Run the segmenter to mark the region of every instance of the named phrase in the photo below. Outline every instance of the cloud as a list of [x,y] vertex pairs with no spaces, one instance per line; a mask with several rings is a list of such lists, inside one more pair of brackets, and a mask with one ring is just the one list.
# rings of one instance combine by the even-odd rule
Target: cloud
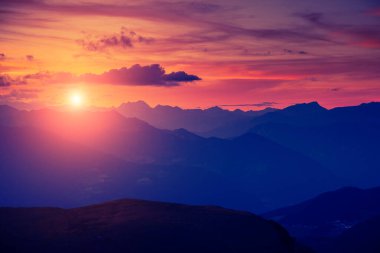
[[380,8],[373,8],[375,9],[371,9],[368,13],[369,15],[376,16],[380,16]]
[[38,97],[38,90],[11,90],[10,92],[5,94],[1,94],[0,97],[3,100],[16,100],[29,99]]
[[[30,3],[27,1],[20,1],[21,5],[35,8],[41,10],[52,12],[67,13],[68,15],[93,16],[101,16],[135,18],[156,22],[164,22],[171,23],[175,22],[179,24],[191,25],[204,28],[204,32],[192,33],[188,36],[185,34],[179,38],[175,37],[171,40],[187,43],[187,44],[209,42],[214,39],[216,41],[226,40],[239,36],[251,37],[259,39],[265,39],[279,41],[301,42],[310,41],[331,42],[329,39],[322,35],[303,30],[296,27],[284,28],[259,28],[255,29],[245,26],[233,25],[222,16],[227,11],[231,11],[237,13],[237,9],[242,7],[229,7],[225,4],[221,5],[210,3],[203,3],[200,1],[192,1],[188,2],[180,1],[144,1],[137,3],[120,3],[116,4],[108,3],[97,3],[93,2],[83,3],[65,3],[42,1],[36,0]],[[129,43],[130,35],[126,36],[125,43],[118,43],[121,34],[108,35],[103,38],[91,39],[85,38],[78,41],[84,48],[95,51],[99,46],[111,44],[125,45],[127,49],[134,43]],[[213,15],[216,13],[222,18],[218,21],[215,19],[208,19],[206,15]],[[17,5],[9,0],[4,0],[12,4]],[[217,34],[215,35],[210,35],[210,31]]]
[[312,41],[332,43],[331,39],[322,34],[305,30],[300,28],[295,27],[285,28],[247,28],[224,23],[217,23],[209,22],[212,29],[221,32],[223,32],[229,35],[229,37],[243,36],[248,37],[252,37],[258,39],[262,39],[279,41],[292,42],[307,42]]
[[321,22],[323,15],[323,13],[315,12],[311,12],[307,13],[296,13],[295,16],[298,16],[309,22],[314,24],[323,25],[323,23]]
[[9,77],[10,76],[4,75],[0,75],[0,87],[6,87],[11,85],[11,81]]
[[163,67],[158,64],[154,64],[146,66],[142,66],[137,63],[129,68],[125,67],[118,69],[112,69],[99,75],[93,74],[87,74],[80,76],[80,79],[87,82],[104,83],[123,85],[143,85],[166,86],[178,86],[180,82],[190,82],[194,81],[201,80],[198,76],[187,74],[185,71],[173,72],[167,75]]
[[299,43],[308,42],[331,43],[336,43],[324,35],[319,33],[315,33],[305,31],[298,28],[290,28],[286,29],[278,28],[272,28],[268,29],[264,28],[248,28],[230,24],[214,22],[209,22],[203,21],[206,22],[200,26],[205,28],[196,33],[192,32],[185,33],[180,36],[175,36],[165,39],[164,43],[171,45],[181,45],[181,44],[194,46],[196,44],[213,43],[220,43],[236,39],[237,38],[251,38],[259,40],[267,40],[279,42],[292,42]]
[[32,81],[37,81],[41,82],[45,84],[68,83],[74,82],[78,81],[78,77],[73,74],[68,72],[51,72],[45,71],[47,72],[39,72],[31,74],[23,75],[25,76],[20,77],[25,83],[29,83]]
[[285,54],[289,54],[293,55],[296,54],[300,55],[304,55],[309,54],[305,51],[300,50],[302,51],[300,51],[288,49],[283,49],[283,50]]
[[6,57],[4,53],[0,53],[0,61],[5,59]]
[[29,61],[33,61],[34,60],[34,56],[32,55],[26,55],[26,60]]
[[239,79],[235,78],[221,79],[214,81],[214,87],[222,91],[227,94],[232,94],[238,91],[244,93],[249,93],[258,90],[267,90],[274,89],[282,85],[282,84],[288,80],[285,80],[277,77],[276,79],[256,79],[258,78],[253,79],[249,78]]
[[18,85],[27,84],[23,76],[13,78],[10,76],[6,74],[2,74],[4,75],[0,75],[0,87],[6,87],[12,85]]
[[[183,71],[173,72],[167,74],[164,68],[158,64],[143,66],[136,64],[128,68],[124,67],[119,69],[112,69],[101,74],[88,73],[80,75],[75,75],[68,72],[41,72],[25,75],[21,77],[18,77],[18,84],[34,82],[38,81],[47,84],[83,82],[91,84],[91,83],[119,85],[142,86],[146,85],[149,86],[165,86],[163,87],[179,86],[180,83],[198,81],[202,79],[195,75],[189,74]],[[10,81],[8,85],[13,84]]]
[[377,49],[380,48],[380,26],[376,24],[359,25],[345,24],[336,24],[331,22],[325,21],[323,13],[312,12],[310,13],[301,13],[295,14],[305,20],[316,28],[324,30],[328,32],[333,36],[337,37],[338,41],[345,44],[358,46],[366,48],[373,48]]
[[124,27],[122,27],[119,33],[104,35],[98,36],[100,35],[85,34],[85,38],[77,40],[77,43],[85,49],[89,51],[103,51],[110,48],[119,48],[124,49],[129,48],[133,48],[135,44],[139,43],[148,44],[153,42],[154,40],[153,38],[147,37],[142,36],[133,31],[131,31]]
[[181,6],[187,7],[188,10],[191,10],[195,12],[202,13],[212,13],[217,11],[221,9],[221,6],[216,4],[207,3],[195,2],[191,2],[187,3],[183,3],[183,5]]
[[179,71],[177,72],[172,72],[169,74],[165,74],[163,77],[163,78],[165,81],[184,82],[190,82],[200,80],[202,79],[195,75],[190,75],[183,71]]
[[14,7],[18,8],[22,7],[33,8],[40,10],[53,12],[66,13],[72,15],[92,15],[99,16],[122,17],[137,17],[155,21],[159,20],[163,21],[184,20],[189,19],[190,14],[206,14],[213,13],[222,9],[220,5],[208,3],[203,3],[199,1],[188,2],[180,1],[142,1],[135,3],[120,2],[117,4],[113,3],[87,2],[62,2],[57,1],[53,3],[51,1],[35,0],[2,0],[2,5],[5,7]]
[[[83,38],[79,37],[77,42],[85,51],[98,52],[106,52],[116,49],[129,50],[142,44],[155,42],[155,46],[148,48],[149,52],[163,54],[167,52],[171,54],[177,51],[187,52],[191,50],[203,50],[206,45],[214,54],[216,50],[224,54],[237,54],[232,51],[242,47],[234,45],[234,41],[244,43],[243,47],[250,47],[251,43],[242,40],[259,40],[290,43],[333,43],[324,33],[317,33],[292,24],[277,26],[255,25],[255,22],[239,22],[240,18],[246,19],[247,6],[243,5],[239,2],[232,4],[223,1],[217,4],[203,1],[139,1],[135,2],[121,1],[99,2],[90,1],[86,2],[58,1],[41,1],[35,0],[30,3],[23,1],[16,3],[10,0],[4,0],[16,6],[18,10],[26,9],[30,10],[34,9],[71,16],[79,16],[84,18],[117,17],[142,20],[144,22],[154,22],[154,27],[163,24],[162,28],[154,32],[164,36],[154,35],[155,39],[138,34],[133,35],[134,31],[127,30],[114,33],[97,35],[85,33]],[[182,28],[174,31],[163,28],[167,25],[178,24]],[[237,22],[227,22],[235,18]],[[253,19],[250,14],[249,19]],[[45,26],[47,22],[42,22]],[[273,51],[272,49],[264,50]]]
[[349,56],[345,57],[326,57],[310,58],[288,59],[277,59],[259,60],[248,62],[246,64],[247,68],[256,71],[260,71],[262,75],[280,78],[287,77],[291,79],[306,79],[310,81],[317,81],[322,76],[340,77],[344,76],[349,78],[349,80],[361,80],[376,79],[380,77],[379,68],[380,70],[380,60],[376,58],[370,57]]

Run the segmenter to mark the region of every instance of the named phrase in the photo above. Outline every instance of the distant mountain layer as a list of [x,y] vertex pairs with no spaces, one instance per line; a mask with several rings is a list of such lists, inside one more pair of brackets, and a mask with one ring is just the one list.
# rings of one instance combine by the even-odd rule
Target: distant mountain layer
[[213,136],[217,137],[220,135],[214,135],[214,130],[231,125],[237,125],[241,126],[243,132],[248,131],[247,124],[252,118],[277,110],[272,108],[268,108],[260,111],[249,111],[235,110],[233,111],[225,110],[219,107],[213,107],[205,110],[199,109],[182,109],[178,107],[167,106],[159,105],[153,108],[142,101],[130,102],[122,104],[116,110],[125,117],[135,117],[147,122],[153,126],[158,128],[171,130],[183,128],[191,132],[204,136]]
[[337,108],[327,110],[315,103],[295,105],[276,112],[269,113],[256,118],[252,122],[253,126],[251,132],[260,135],[273,141],[283,146],[303,154],[308,157],[318,162],[330,170],[338,177],[345,181],[346,185],[361,187],[372,187],[380,185],[380,144],[380,103],[370,103],[357,106]]
[[192,252],[219,253],[223,252],[288,253],[296,252],[300,253],[308,251],[297,246],[293,240],[282,227],[274,222],[267,221],[250,213],[233,211],[211,206],[191,206],[135,200],[119,200],[102,204],[72,209],[46,208],[0,208],[0,243],[2,252],[37,252],[41,253],[48,252],[102,252],[106,253],[129,252],[134,253],[157,252]]
[[[0,125],[4,128],[0,133],[1,165],[2,178],[0,200],[3,205],[18,205],[26,202],[15,183],[22,179],[26,188],[29,204],[50,192],[38,187],[28,187],[30,185],[45,185],[38,176],[25,177],[25,172],[44,170],[44,177],[48,178],[48,168],[61,168],[65,171],[85,170],[89,183],[80,182],[69,184],[71,190],[65,189],[62,193],[85,189],[92,194],[87,201],[77,201],[47,202],[55,205],[74,206],[103,200],[107,197],[133,197],[196,204],[216,204],[232,208],[262,212],[303,201],[323,192],[345,186],[370,187],[380,185],[380,145],[380,108],[379,103],[371,103],[353,107],[338,108],[327,110],[316,103],[295,105],[275,112],[270,112],[252,119],[253,126],[248,133],[229,139],[203,138],[184,129],[172,130],[158,129],[136,118],[126,118],[115,111],[63,111],[47,110],[21,111],[5,106],[0,107]],[[97,157],[84,164],[79,153],[84,152],[83,157]],[[94,197],[101,185],[103,193]],[[47,180],[53,188],[61,186]],[[78,149],[83,150],[77,153],[69,151]]]
[[83,205],[111,199],[126,197],[153,199],[165,201],[175,201],[184,203],[215,204],[248,209],[261,209],[263,205],[255,195],[235,184],[225,176],[210,169],[181,165],[139,164],[127,161],[81,144],[55,135],[49,132],[30,127],[0,127],[0,206],[51,206],[70,207]]
[[356,252],[365,253],[375,253],[380,252],[380,216],[375,217],[360,223],[354,226],[345,232],[341,235],[333,239],[321,247],[320,253],[358,253]]
[[380,191],[380,187],[368,189],[360,189],[351,187],[347,187],[332,192],[328,192],[294,206],[287,207],[266,213],[263,217],[274,220],[286,227],[292,236],[296,236],[298,240],[309,246],[319,253],[354,253],[358,252],[365,253],[371,253],[380,252]]
[[351,187],[347,187],[335,191],[324,193],[316,197],[309,200],[293,206],[283,208],[266,213],[263,217],[276,220],[287,228],[295,236],[304,238],[311,237],[324,237],[335,236],[340,234],[357,224],[366,220],[380,215],[380,187],[368,189],[360,189]]
[[[49,198],[58,201],[62,199],[62,203],[50,202],[56,206],[70,206],[89,203],[95,200],[103,200],[111,196],[119,197],[126,196],[176,202],[202,204],[206,203],[217,204],[232,208],[260,211],[293,203],[306,199],[318,193],[335,187],[336,180],[330,172],[312,160],[253,133],[231,140],[212,138],[202,138],[184,130],[169,131],[157,129],[137,119],[127,119],[115,112],[61,112],[49,110],[43,110],[27,112],[4,108],[5,113],[0,113],[0,124],[4,125],[0,132],[0,148],[2,179],[3,195],[0,199],[1,205],[19,205],[23,203],[30,205],[37,200],[42,200],[44,196],[50,194]],[[74,198],[54,198],[53,190],[44,192],[46,184],[53,189],[62,186],[61,193],[73,192],[86,189],[84,196],[90,195],[85,202],[80,202],[78,193]],[[58,170],[68,174],[66,183],[59,183]],[[23,183],[24,187],[17,187],[18,183]]]

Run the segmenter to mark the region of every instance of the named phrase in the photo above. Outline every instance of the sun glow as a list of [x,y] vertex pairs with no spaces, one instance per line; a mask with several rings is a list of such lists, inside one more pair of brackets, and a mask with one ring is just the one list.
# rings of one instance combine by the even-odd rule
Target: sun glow
[[82,107],[84,102],[84,99],[82,94],[78,92],[74,92],[70,94],[69,98],[69,102],[71,106],[75,107],[79,108],[77,107]]

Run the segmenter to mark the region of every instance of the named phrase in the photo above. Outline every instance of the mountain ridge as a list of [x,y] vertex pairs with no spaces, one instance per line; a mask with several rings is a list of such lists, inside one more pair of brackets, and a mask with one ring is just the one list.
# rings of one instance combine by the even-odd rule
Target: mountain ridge
[[112,253],[129,251],[138,253],[155,251],[164,252],[232,252],[293,253],[310,252],[296,244],[295,242],[280,225],[263,219],[251,213],[230,210],[218,207],[181,205],[168,203],[123,199],[95,205],[72,209],[42,208],[0,208],[0,241],[4,252],[68,252],[108,252]]
[[[43,140],[45,130],[51,136],[57,136],[62,140],[69,140],[101,153],[110,155],[118,160],[147,167],[146,170],[139,170],[146,175],[136,179],[146,183],[145,195],[137,194],[139,198],[148,194],[160,200],[175,200],[182,203],[180,196],[170,192],[168,186],[179,187],[179,193],[183,194],[183,200],[192,203],[210,201],[214,198],[215,203],[220,203],[226,206],[249,210],[258,210],[257,199],[263,203],[261,209],[297,202],[334,186],[335,179],[333,175],[319,164],[303,155],[283,147],[261,136],[250,133],[249,138],[228,140],[215,138],[204,138],[193,134],[185,130],[178,130],[174,131],[157,129],[139,120],[126,119],[116,112],[70,112],[32,111],[23,113],[20,117],[15,119],[15,127],[20,125],[41,129],[41,133],[30,134],[28,143],[40,143],[39,139]],[[22,155],[28,158],[31,151],[26,149],[31,146],[23,140],[16,141],[17,134],[11,134],[7,136],[5,132],[0,134],[9,139],[9,143],[15,144],[15,149],[10,150],[3,146],[4,152],[9,154],[3,159],[10,163],[8,170],[12,168],[17,171],[28,165],[19,165],[17,160],[10,158]],[[43,163],[43,152],[52,152],[54,145],[45,151],[36,145],[33,152],[37,152],[41,160],[29,159],[30,165]],[[232,193],[247,196],[252,196],[253,201],[246,201],[234,197]],[[112,180],[121,180],[123,175],[112,174]],[[210,191],[210,195],[202,196],[201,189]],[[154,185],[160,189],[156,193],[152,191]],[[46,160],[58,167],[57,161]],[[198,185],[198,189],[191,189],[191,184]],[[225,189],[224,202],[221,193]],[[271,187],[268,182],[277,182]],[[72,166],[80,163],[79,158]],[[301,191],[297,190],[302,186],[306,187]],[[139,185],[138,189],[142,190],[143,185]],[[0,114],[0,126],[3,121]],[[25,130],[20,130],[20,137]],[[187,178],[187,183],[181,182]],[[129,189],[132,193],[135,188]],[[7,121],[7,125],[13,122]]]

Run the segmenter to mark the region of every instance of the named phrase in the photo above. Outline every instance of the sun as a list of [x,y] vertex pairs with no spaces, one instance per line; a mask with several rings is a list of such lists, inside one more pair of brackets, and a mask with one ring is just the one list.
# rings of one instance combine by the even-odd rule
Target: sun
[[79,108],[77,107],[82,107],[84,102],[84,99],[82,94],[78,92],[74,92],[70,94],[69,98],[69,102],[71,106],[75,107]]

